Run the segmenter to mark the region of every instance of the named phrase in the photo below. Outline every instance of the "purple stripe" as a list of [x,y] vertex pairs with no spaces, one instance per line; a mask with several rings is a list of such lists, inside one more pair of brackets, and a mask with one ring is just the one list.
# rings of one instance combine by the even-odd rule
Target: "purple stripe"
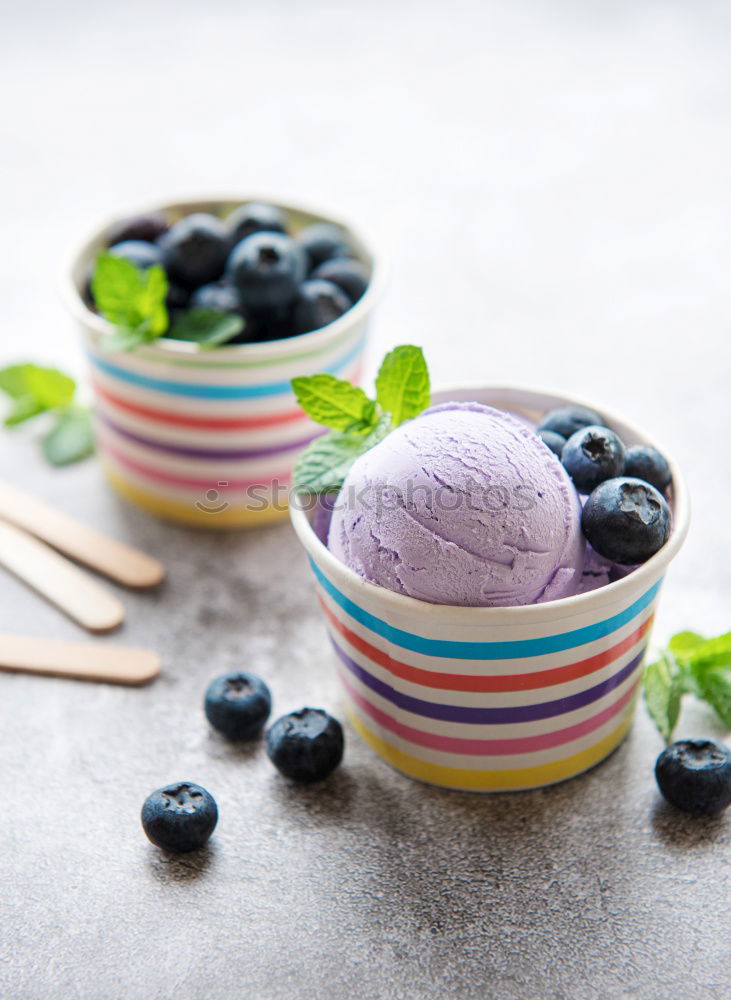
[[529,705],[497,708],[481,708],[436,704],[404,694],[369,673],[343,650],[331,635],[331,640],[339,658],[351,673],[364,685],[396,706],[414,714],[437,720],[473,724],[506,724],[535,721],[562,715],[590,704],[618,687],[640,664],[644,655],[644,649],[616,674],[599,684],[573,695],[552,701]]
[[293,450],[300,450],[325,431],[323,430],[312,433],[302,439],[292,442],[288,442],[256,449],[207,449],[195,448],[154,441],[122,428],[108,417],[97,410],[97,418],[121,437],[148,448],[185,457],[215,460],[238,460],[268,457]]

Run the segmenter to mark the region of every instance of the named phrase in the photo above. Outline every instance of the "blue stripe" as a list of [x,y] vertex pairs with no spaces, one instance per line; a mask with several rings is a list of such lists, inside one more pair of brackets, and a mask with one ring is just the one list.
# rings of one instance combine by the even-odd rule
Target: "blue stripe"
[[644,649],[616,673],[599,684],[572,695],[546,702],[527,705],[500,707],[476,707],[435,703],[405,694],[372,675],[346,653],[331,635],[331,641],[340,660],[351,673],[366,687],[399,708],[422,717],[456,723],[506,725],[538,721],[563,715],[589,705],[616,689],[639,668],[644,655]]
[[496,642],[471,642],[430,639],[401,630],[378,618],[356,605],[335,587],[310,557],[309,561],[314,574],[325,591],[352,619],[376,634],[402,648],[425,655],[467,660],[483,660],[513,659],[545,655],[572,649],[608,636],[631,621],[652,603],[662,584],[662,578],[627,609],[601,622],[561,634],[531,639]]
[[[203,399],[227,399],[234,400],[259,398],[292,393],[290,380],[247,387],[235,386],[212,386],[183,383],[155,378],[125,370],[92,354],[90,358],[92,364],[107,375],[137,386],[178,396]],[[365,336],[362,336],[346,354],[331,366],[322,370],[324,374],[338,374],[352,363],[362,351]]]

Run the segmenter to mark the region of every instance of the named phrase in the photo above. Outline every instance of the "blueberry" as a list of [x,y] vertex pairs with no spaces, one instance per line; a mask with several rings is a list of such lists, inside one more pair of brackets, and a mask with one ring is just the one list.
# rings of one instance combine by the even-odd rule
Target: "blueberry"
[[537,433],[545,445],[555,454],[560,457],[564,446],[566,443],[566,438],[556,432],[549,430],[540,430]]
[[603,425],[603,418],[596,412],[586,408],[577,406],[568,406],[555,409],[546,414],[538,425],[537,430],[550,430],[561,435],[567,439],[579,430],[590,425]]
[[664,750],[656,760],[655,773],[658,786],[666,800],[678,808],[699,815],[714,815],[726,809],[731,803],[731,751],[723,744],[709,740],[685,740],[675,742]]
[[625,457],[625,475],[640,479],[649,483],[663,494],[671,482],[672,476],[668,461],[655,447],[643,445],[636,445],[627,449]]
[[110,246],[127,241],[137,241],[154,242],[167,231],[169,227],[165,216],[161,213],[146,213],[125,220],[114,226],[110,233],[108,244]]
[[302,784],[322,780],[335,769],[342,759],[344,746],[343,730],[339,722],[323,710],[304,708],[279,718],[268,730],[266,738],[267,752],[272,762],[283,775]]
[[587,499],[582,515],[582,529],[593,549],[610,561],[624,565],[636,565],[646,561],[665,544],[671,532],[671,514],[665,499],[654,487],[638,479],[624,477],[607,480],[595,489]]
[[236,209],[226,220],[226,225],[229,231],[231,247],[235,245],[248,236],[258,232],[273,232],[286,233],[286,227],[284,215],[278,207],[267,203],[257,202],[251,202]]
[[271,711],[271,695],[268,686],[256,675],[241,671],[236,671],[216,678],[209,686],[206,692],[204,706],[207,719],[215,729],[231,740],[248,740],[260,733]]
[[577,490],[587,495],[603,481],[622,475],[624,468],[625,451],[623,443],[617,435],[606,427],[591,425],[574,433],[567,441],[561,453],[562,464],[571,477]]
[[182,310],[187,308],[190,300],[190,291],[181,286],[169,282],[166,303],[167,307],[172,315]]
[[310,272],[329,259],[349,256],[350,250],[345,242],[342,230],[338,227],[329,223],[317,223],[307,227],[299,232],[296,237],[297,243],[306,252]]
[[203,213],[195,213],[181,219],[159,239],[163,264],[171,280],[187,288],[196,288],[216,280],[223,274],[228,250],[228,235],[224,224],[214,216]]
[[190,307],[210,309],[226,313],[240,313],[242,308],[241,300],[237,289],[229,282],[223,280],[202,286],[193,293],[190,299]]
[[368,286],[368,277],[366,269],[362,263],[350,258],[341,257],[326,261],[314,270],[311,277],[329,281],[341,288],[353,305],[361,298]]
[[232,281],[239,291],[244,308],[255,312],[284,311],[295,298],[298,286],[304,276],[304,258],[301,251],[290,237],[277,233],[263,232],[251,235],[239,243],[232,251],[227,264],[227,278]]
[[179,782],[157,790],[146,799],[141,812],[141,819],[144,832],[152,843],[165,850],[173,852],[188,852],[202,847],[209,839],[217,823],[218,813],[216,802],[207,790],[196,784],[188,782]]
[[342,290],[331,282],[319,279],[309,279],[300,286],[293,308],[293,325],[295,333],[302,334],[326,326],[344,314],[351,307],[351,302]]
[[162,257],[160,249],[156,244],[142,241],[130,240],[112,246],[107,251],[110,256],[126,260],[142,270],[161,264]]

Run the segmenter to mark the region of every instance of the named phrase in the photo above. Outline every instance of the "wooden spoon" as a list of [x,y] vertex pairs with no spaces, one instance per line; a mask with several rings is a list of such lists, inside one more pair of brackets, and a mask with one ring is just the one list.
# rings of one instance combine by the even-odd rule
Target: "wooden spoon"
[[0,670],[17,671],[88,680],[134,685],[144,684],[156,677],[160,671],[160,660],[157,654],[151,651],[121,647],[98,643],[69,642],[56,640],[0,633]]

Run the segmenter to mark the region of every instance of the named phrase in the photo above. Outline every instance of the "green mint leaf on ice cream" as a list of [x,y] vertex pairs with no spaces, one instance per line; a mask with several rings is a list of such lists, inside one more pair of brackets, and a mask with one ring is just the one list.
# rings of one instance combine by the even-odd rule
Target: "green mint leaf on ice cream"
[[676,634],[659,656],[645,667],[643,683],[645,701],[649,713],[666,742],[670,743],[680,712],[683,694],[691,693],[711,706],[724,724],[731,729],[731,632],[712,639],[705,639],[697,633],[687,631]]
[[399,346],[389,353],[383,361],[376,380],[377,401],[382,410],[389,413],[394,427],[417,416],[430,405],[430,381],[427,365],[421,348],[413,346]]
[[168,282],[164,271],[159,265],[142,270],[126,260],[103,253],[97,259],[92,280],[92,292],[100,314],[118,329],[103,341],[104,348],[111,351],[129,351],[140,344],[153,342],[167,331],[169,323],[166,301]]
[[75,404],[76,383],[72,378],[56,369],[43,367],[30,363],[9,365],[0,370],[0,390],[11,399],[11,407],[5,419],[6,427],[14,427],[32,418],[47,414],[54,416],[54,422],[42,439],[42,450],[47,460],[54,465],[65,465],[89,456],[94,449],[89,410]]
[[292,385],[299,404],[312,420],[331,428],[331,432],[311,443],[301,455],[294,470],[293,484],[296,491],[321,494],[339,490],[355,460],[386,437],[388,433],[401,423],[418,415],[430,405],[429,374],[421,348],[401,345],[389,353],[382,364],[376,380],[377,399],[370,399],[363,390],[333,376],[325,374],[293,378]]
[[203,349],[209,349],[229,342],[243,330],[245,325],[244,319],[240,316],[206,308],[193,308],[176,319],[171,330],[171,334],[175,339],[199,344]]

